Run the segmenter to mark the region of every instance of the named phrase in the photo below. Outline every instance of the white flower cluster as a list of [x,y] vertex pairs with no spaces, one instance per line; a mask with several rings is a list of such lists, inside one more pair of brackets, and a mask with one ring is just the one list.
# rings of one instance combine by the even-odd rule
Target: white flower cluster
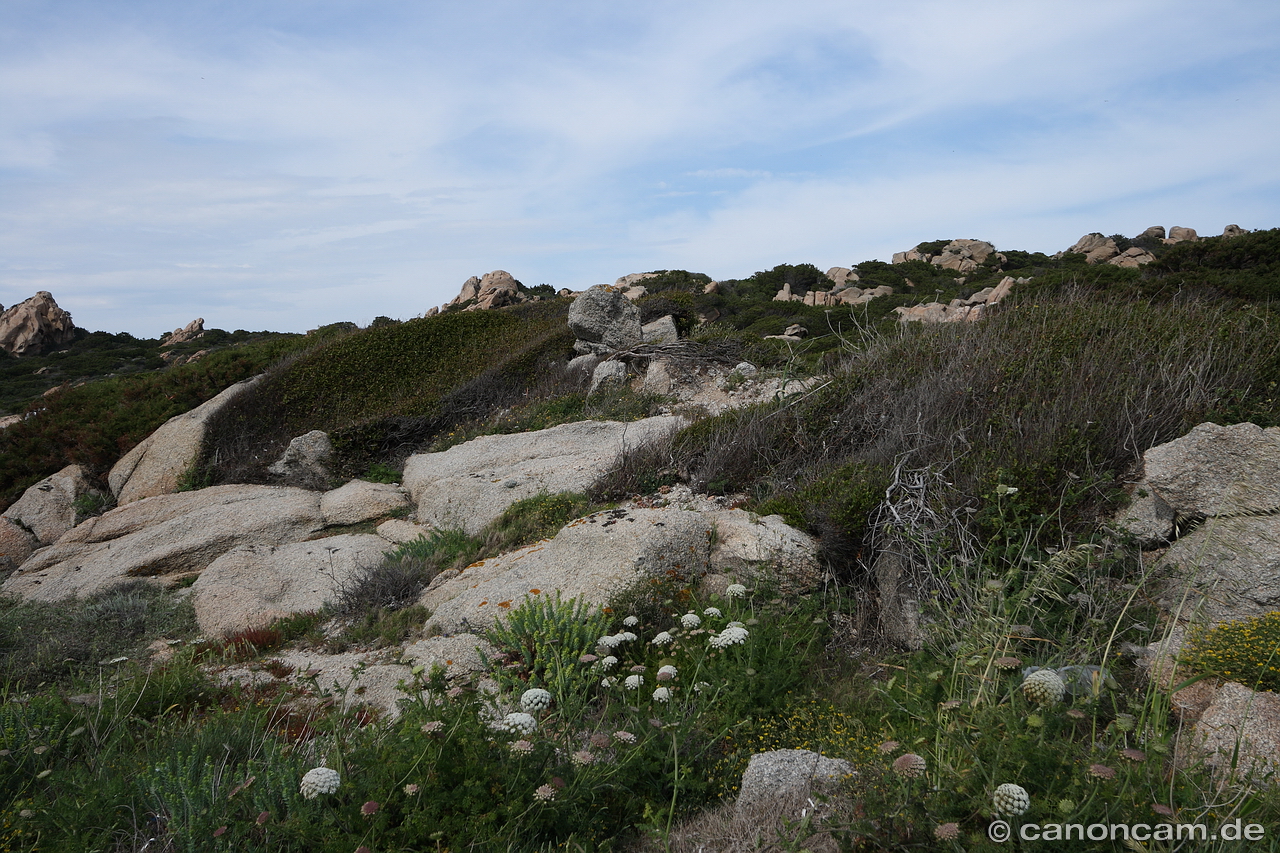
[[628,628],[636,627],[639,623],[638,617],[634,616],[627,616],[623,621],[623,625]]
[[1028,792],[1021,786],[1011,783],[1004,783],[996,788],[993,797],[993,803],[998,814],[1013,816],[1023,815],[1029,808],[1030,800]]
[[710,617],[717,618],[722,616],[722,612],[718,608],[714,607],[708,607],[703,611],[703,615]]
[[313,799],[322,794],[334,793],[338,788],[341,781],[340,776],[335,770],[325,767],[318,767],[310,770],[302,777],[300,788],[300,792],[305,799]]
[[657,675],[657,679],[660,681],[667,681],[676,678],[678,674],[677,668],[673,665],[668,664],[659,668]]
[[521,695],[520,704],[523,710],[532,714],[547,709],[550,705],[552,701],[552,696],[549,691],[539,688],[530,688]]
[[658,646],[663,646],[674,642],[674,638],[668,631],[663,631],[656,635],[651,641],[652,644]]
[[694,629],[699,627],[701,623],[700,617],[696,613],[690,612],[681,617],[681,623],[684,628],[689,629]]
[[607,649],[612,649],[617,647],[626,642],[637,640],[637,635],[630,631],[624,631],[614,635],[606,635],[599,638],[597,642],[598,645]]
[[710,639],[710,645],[715,648],[724,648],[732,645],[744,643],[749,634],[746,628],[736,624],[731,624],[716,635],[713,635]]
[[599,663],[600,668],[607,671],[618,663],[618,658],[612,655],[608,655],[601,659]]
[[670,690],[666,687],[659,687],[652,693],[652,698],[656,701],[665,703],[669,701],[671,694]]
[[745,585],[734,583],[736,584],[730,584],[726,589],[725,593],[728,598],[738,598],[745,597],[747,592]]
[[506,715],[503,720],[492,723],[491,728],[497,731],[523,735],[533,733],[537,728],[537,723],[534,717],[527,713],[519,712],[513,712]]
[[635,690],[644,685],[644,679],[642,675],[635,674],[627,677],[624,683],[625,688],[629,690]]

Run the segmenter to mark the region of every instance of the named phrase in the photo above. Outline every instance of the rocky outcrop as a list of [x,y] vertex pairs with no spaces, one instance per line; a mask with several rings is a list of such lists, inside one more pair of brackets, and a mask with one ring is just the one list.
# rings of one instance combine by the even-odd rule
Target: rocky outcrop
[[1126,268],[1134,268],[1154,262],[1156,257],[1148,251],[1137,247],[1132,247],[1107,260],[1109,264]]
[[979,319],[986,307],[999,303],[1011,292],[1014,285],[1027,282],[1027,278],[1017,279],[1006,276],[995,287],[983,289],[966,298],[955,298],[948,304],[934,302],[911,306],[900,306],[892,310],[898,315],[899,322],[942,323],[964,321],[973,321]]
[[1003,263],[1006,257],[996,252],[993,245],[985,241],[966,239],[956,239],[945,245],[939,252],[932,254],[921,251],[919,245],[914,249],[904,252],[895,253],[891,259],[894,264],[915,260],[925,261],[939,267],[965,273],[976,270],[993,254]]
[[200,460],[208,419],[234,398],[260,380],[260,376],[233,385],[191,411],[173,417],[131,450],[114,465],[108,475],[108,483],[119,504],[123,505],[143,498],[176,492],[183,475]]
[[656,344],[674,343],[680,338],[674,318],[670,315],[666,315],[641,326],[643,343]]
[[302,540],[323,527],[319,493],[292,488],[248,485],[230,485],[137,500],[85,521],[62,536],[57,543],[32,556],[3,584],[2,591],[25,598],[48,601],[88,595],[125,581],[142,577],[172,580],[202,571],[222,554],[242,545],[281,545]]
[[1117,516],[1117,524],[1151,547],[1170,545],[1162,560],[1172,576],[1165,598],[1171,608],[1189,588],[1187,617],[1194,610],[1209,623],[1267,613],[1280,607],[1280,473],[1280,428],[1263,428],[1247,423],[1227,426],[1205,423],[1179,439],[1150,449],[1143,456],[1144,475],[1134,491],[1138,499]]
[[445,306],[466,306],[461,310],[485,310],[503,307],[529,301],[529,296],[521,290],[519,282],[509,273],[503,270],[496,270],[479,277],[473,276],[464,283],[458,295]]
[[332,526],[356,524],[385,517],[393,512],[407,510],[410,504],[406,491],[401,486],[358,480],[352,480],[346,484],[323,495],[320,502],[320,508],[326,524]]
[[92,490],[84,471],[79,465],[70,465],[30,487],[24,492],[21,498],[4,511],[3,516],[32,532],[41,545],[52,544],[75,526],[76,518],[75,501]]
[[1084,254],[1088,263],[1093,264],[1105,262],[1120,254],[1120,250],[1114,240],[1094,231],[1085,235],[1064,252]]
[[714,573],[729,575],[742,582],[754,582],[764,576],[781,584],[787,592],[812,589],[820,582],[824,572],[818,560],[818,541],[813,537],[788,525],[779,515],[759,516],[740,509],[728,509],[705,514],[715,530],[714,546],[709,559],[709,567]]
[[552,538],[495,558],[474,563],[457,573],[442,572],[418,601],[433,612],[426,629],[447,634],[487,628],[503,613],[519,606],[528,596],[551,595],[558,590],[562,596],[598,606],[647,578],[672,576],[694,580],[709,569],[711,524],[701,513],[670,509],[620,509],[603,511],[572,522]]
[[15,521],[0,515],[0,575],[5,575],[18,567],[30,557],[39,544],[34,534]]
[[602,387],[610,385],[622,385],[628,380],[628,368],[624,362],[616,360],[605,360],[594,367],[588,394],[593,394]]
[[1226,225],[1222,235],[1225,238],[1230,238],[1244,235],[1249,233],[1248,231],[1235,224]]
[[1182,242],[1196,242],[1200,239],[1195,229],[1179,226],[1175,226],[1169,229],[1169,236],[1163,241],[1167,244],[1176,244]]
[[70,314],[58,306],[51,293],[39,290],[36,295],[12,307],[0,314],[0,348],[16,356],[38,353],[48,348],[68,343],[75,339],[75,327]]
[[1280,770],[1280,695],[1270,692],[1256,692],[1238,683],[1227,683],[1218,688],[1197,721],[1192,739],[1194,758],[1200,758],[1223,777],[1255,777],[1261,779]]
[[191,341],[203,336],[204,332],[204,318],[197,318],[184,327],[177,329],[170,333],[161,345],[163,347],[171,346]]
[[826,271],[826,275],[833,283],[832,291],[835,292],[851,287],[859,280],[859,276],[857,272],[849,268],[839,267],[832,267]]
[[681,417],[661,416],[628,423],[605,421],[583,421],[523,434],[482,436],[442,452],[413,455],[405,463],[404,484],[417,504],[418,522],[435,526],[460,528],[475,534],[516,501],[542,493],[584,492],[607,466],[625,450],[669,435],[686,423]]
[[203,570],[192,588],[192,600],[199,628],[209,636],[224,636],[237,631],[268,626],[275,619],[295,613],[317,611],[355,583],[365,572],[381,563],[391,545],[384,537],[368,534],[342,535],[278,546],[262,544],[241,546],[221,555]]
[[268,472],[294,484],[306,487],[326,487],[332,478],[333,448],[329,436],[321,430],[313,430],[291,440],[281,457],[268,468]]
[[643,331],[641,326],[639,310],[619,289],[604,285],[597,285],[578,296],[570,308],[567,323],[577,339],[574,346],[576,352],[601,354],[630,349],[643,342]]

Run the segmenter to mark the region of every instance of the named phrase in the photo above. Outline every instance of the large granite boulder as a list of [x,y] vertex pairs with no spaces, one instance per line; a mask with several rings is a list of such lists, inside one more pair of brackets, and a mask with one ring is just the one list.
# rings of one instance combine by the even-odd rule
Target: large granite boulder
[[1262,777],[1280,771],[1280,695],[1270,692],[1256,692],[1238,683],[1227,683],[1218,688],[1194,728],[1192,758],[1199,758],[1223,776]]
[[594,352],[601,354],[614,351],[629,349],[642,343],[643,339],[639,310],[621,290],[607,285],[596,285],[578,296],[571,305],[567,323],[577,339],[574,349],[580,353]]
[[620,509],[603,511],[572,522],[551,539],[438,576],[418,601],[433,612],[426,629],[448,634],[486,628],[530,596],[560,594],[598,607],[646,579],[674,576],[694,580],[707,571],[710,556],[712,524],[700,513],[673,509]]
[[0,576],[17,568],[30,557],[39,544],[35,536],[21,525],[7,517],[0,516]]
[[70,314],[58,306],[51,293],[39,290],[36,295],[0,313],[0,348],[14,355],[37,354],[46,348],[71,342],[75,336],[75,327]]
[[463,285],[459,294],[448,305],[467,305],[463,310],[485,310],[503,307],[527,301],[525,294],[520,289],[520,283],[506,270],[495,270],[480,277],[472,276]]
[[714,547],[709,559],[710,567],[713,572],[732,576],[740,581],[751,582],[763,576],[779,581],[787,592],[811,589],[821,581],[823,570],[817,556],[819,543],[817,539],[789,525],[779,515],[759,516],[740,509],[729,509],[708,513],[707,517],[715,529]]
[[108,475],[108,483],[120,506],[147,497],[177,492],[182,475],[200,460],[208,420],[235,397],[250,388],[260,380],[260,376],[234,384],[193,410],[171,418],[126,454],[113,466]]
[[91,487],[83,469],[78,465],[70,465],[30,487],[24,492],[21,498],[4,511],[3,516],[31,531],[42,546],[54,543],[65,533],[75,526],[76,516],[75,500],[91,491]]
[[364,573],[380,564],[391,545],[386,539],[371,533],[336,536],[278,546],[259,544],[238,547],[217,558],[199,576],[192,588],[193,604],[200,629],[211,636],[224,636],[241,630],[262,627],[283,616],[302,612],[317,611],[359,580]]
[[176,329],[166,337],[162,347],[166,347],[188,342],[204,336],[204,318],[197,318],[189,323],[184,327]]
[[583,421],[527,433],[482,436],[439,453],[416,454],[405,462],[404,483],[416,503],[419,523],[440,527],[456,527],[474,535],[516,501],[542,493],[583,492],[627,449],[668,436],[686,423],[681,417],[661,416],[628,423],[608,421]]
[[268,472],[292,484],[310,488],[327,486],[332,476],[334,450],[328,434],[320,430],[312,430],[302,435],[294,437],[280,457],[268,467]]
[[293,488],[250,485],[231,485],[141,499],[85,521],[61,537],[57,543],[32,556],[0,587],[3,591],[26,599],[50,601],[88,595],[138,577],[173,579],[202,571],[221,555],[237,547],[250,544],[279,545],[302,540],[323,527],[319,493]]

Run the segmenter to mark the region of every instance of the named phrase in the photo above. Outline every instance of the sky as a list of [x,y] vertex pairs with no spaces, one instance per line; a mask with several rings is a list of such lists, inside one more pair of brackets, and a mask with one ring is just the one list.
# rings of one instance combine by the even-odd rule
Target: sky
[[201,316],[208,328],[302,331],[332,322],[415,317],[452,299],[468,277],[504,268],[525,284],[580,290],[634,272],[681,268],[728,280],[788,262],[847,267],[936,239],[983,238],[1000,248],[1056,253],[1090,232],[1135,235],[1152,225],[1193,227],[1202,234],[1280,227],[1280,5],[1273,0],[1052,2],[752,2],[504,2],[236,0],[0,0],[0,303],[7,307],[46,289],[82,328],[156,337]]

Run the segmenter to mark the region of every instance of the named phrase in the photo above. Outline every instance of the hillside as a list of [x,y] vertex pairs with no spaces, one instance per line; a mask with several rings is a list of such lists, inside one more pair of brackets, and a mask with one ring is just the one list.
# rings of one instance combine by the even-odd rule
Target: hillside
[[[7,700],[0,708],[0,848],[37,850],[583,850],[732,849],[985,850],[994,823],[1248,822],[1273,827],[1280,811],[1276,786],[1193,746],[1178,681],[1255,688],[1248,701],[1268,708],[1280,651],[1279,602],[1250,587],[1241,608],[1199,622],[1181,611],[1201,590],[1165,558],[1184,549],[1207,555],[1240,518],[1271,519],[1272,507],[1227,513],[1199,496],[1169,510],[1164,538],[1148,539],[1117,521],[1164,487],[1154,450],[1209,434],[1203,424],[1256,424],[1246,440],[1266,445],[1280,421],[1280,229],[1174,242],[1152,228],[1137,237],[1090,235],[1053,257],[958,240],[923,242],[899,257],[828,270],[787,263],[736,281],[671,269],[630,277],[609,291],[647,325],[668,317],[677,333],[587,355],[578,296],[516,290],[505,308],[463,298],[430,317],[330,326],[304,336],[216,332],[172,348],[107,333],[82,334],[60,351],[0,357],[8,406],[25,417],[0,432],[0,509],[73,462],[83,467],[70,530],[7,571],[0,627]],[[848,762],[825,796],[766,799],[748,816],[733,811],[752,754],[802,748]],[[202,432],[177,485],[125,500],[119,462],[174,416],[199,411]],[[220,633],[245,589],[289,584],[285,556],[330,586],[298,605],[265,595],[274,621]],[[136,546],[163,524],[192,537],[228,518],[255,518],[266,539],[227,541],[195,569],[169,545]],[[1146,646],[1185,636],[1184,673],[1162,683]],[[606,563],[634,551],[636,564],[666,566],[619,592]],[[324,431],[332,454],[307,469],[295,438]],[[461,608],[469,588],[503,614],[487,623]],[[1246,438],[1215,433],[1176,464]],[[698,549],[701,571],[661,560]],[[388,699],[398,678],[416,685],[402,706]],[[119,571],[99,588],[76,574]],[[667,539],[626,538],[650,524]],[[86,593],[59,599],[54,583]]]

